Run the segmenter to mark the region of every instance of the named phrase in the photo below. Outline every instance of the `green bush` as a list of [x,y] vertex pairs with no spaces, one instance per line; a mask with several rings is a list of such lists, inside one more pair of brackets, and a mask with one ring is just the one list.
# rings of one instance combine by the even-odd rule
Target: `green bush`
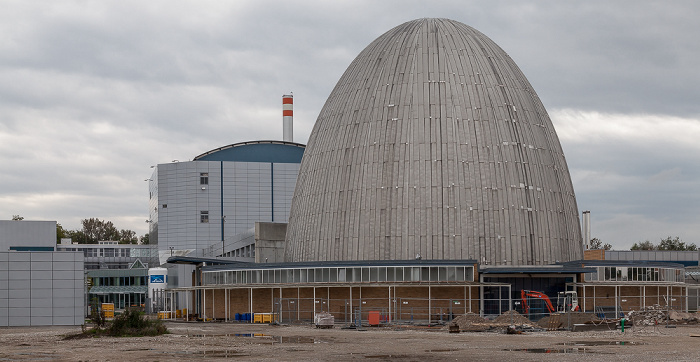
[[135,309],[126,309],[123,313],[115,317],[114,319],[105,330],[106,334],[112,336],[154,336],[168,333],[167,329],[161,320],[150,320],[141,312]]

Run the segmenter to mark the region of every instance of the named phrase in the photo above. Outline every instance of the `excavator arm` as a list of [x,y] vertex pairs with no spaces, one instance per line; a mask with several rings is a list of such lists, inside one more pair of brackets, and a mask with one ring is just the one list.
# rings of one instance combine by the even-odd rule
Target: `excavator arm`
[[555,313],[555,309],[552,304],[548,296],[540,292],[527,290],[522,290],[521,295],[522,303],[525,314],[529,313],[529,306],[527,302],[527,297],[533,298],[542,299],[544,302],[550,314]]

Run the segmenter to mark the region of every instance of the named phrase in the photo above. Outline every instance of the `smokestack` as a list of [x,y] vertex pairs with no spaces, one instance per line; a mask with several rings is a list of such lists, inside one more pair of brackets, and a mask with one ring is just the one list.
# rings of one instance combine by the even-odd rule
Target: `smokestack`
[[582,220],[582,233],[584,246],[584,250],[586,250],[590,249],[591,232],[590,225],[590,211],[583,211]]
[[283,95],[283,141],[293,142],[293,94],[288,95]]

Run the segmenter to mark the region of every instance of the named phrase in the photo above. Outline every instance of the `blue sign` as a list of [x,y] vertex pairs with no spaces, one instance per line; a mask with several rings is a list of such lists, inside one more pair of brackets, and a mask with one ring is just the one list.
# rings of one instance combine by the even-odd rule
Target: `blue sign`
[[149,283],[165,283],[165,276],[163,275],[150,275],[150,279]]

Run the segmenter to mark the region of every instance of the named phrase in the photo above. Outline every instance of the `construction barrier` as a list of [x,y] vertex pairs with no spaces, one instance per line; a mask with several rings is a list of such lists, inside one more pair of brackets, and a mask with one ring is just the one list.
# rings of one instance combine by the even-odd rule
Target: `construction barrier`
[[103,312],[106,319],[113,319],[114,317],[114,303],[102,303],[101,307]]

